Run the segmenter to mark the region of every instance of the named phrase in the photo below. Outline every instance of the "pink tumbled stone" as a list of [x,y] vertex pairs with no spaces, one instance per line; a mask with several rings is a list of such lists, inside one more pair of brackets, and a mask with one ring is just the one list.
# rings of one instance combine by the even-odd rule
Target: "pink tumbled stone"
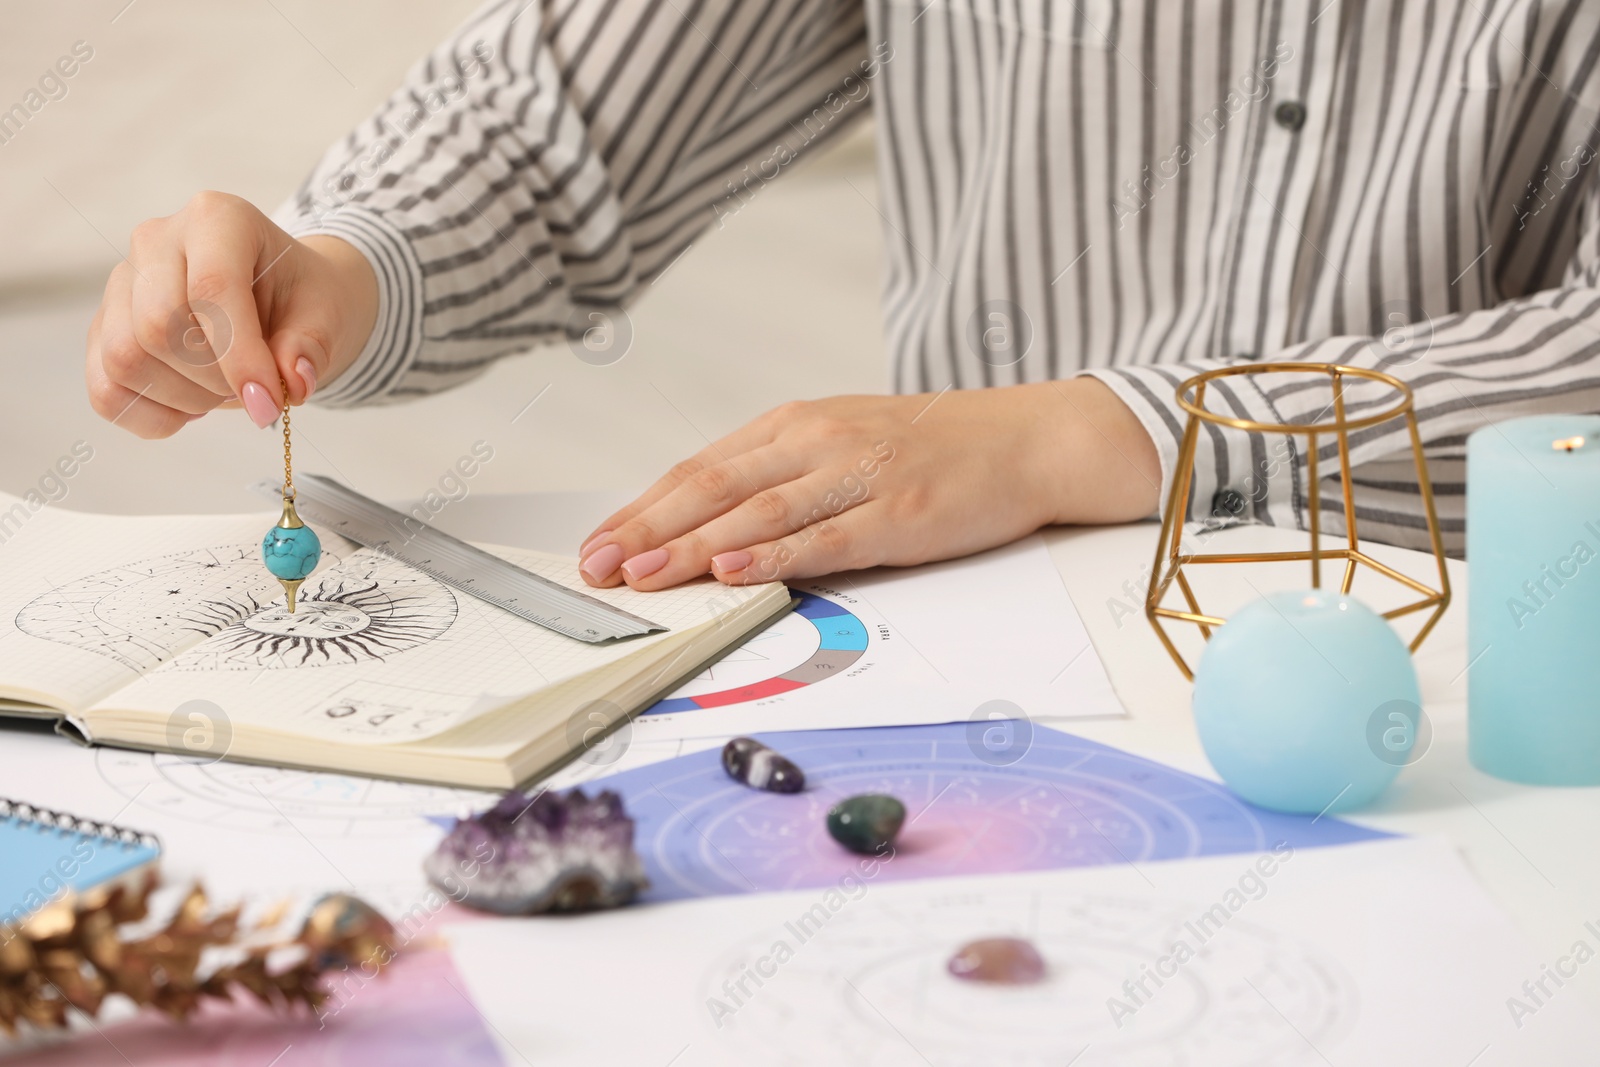
[[1046,968],[1044,960],[1029,941],[1017,938],[1002,937],[976,940],[961,947],[948,961],[947,969],[954,976],[965,980],[1001,984],[1020,985],[1037,983],[1045,977]]

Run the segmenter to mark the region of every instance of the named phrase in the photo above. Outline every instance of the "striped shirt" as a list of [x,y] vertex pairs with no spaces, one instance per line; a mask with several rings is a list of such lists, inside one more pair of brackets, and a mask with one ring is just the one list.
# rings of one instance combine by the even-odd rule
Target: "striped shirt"
[[[380,279],[380,321],[359,361],[319,399],[348,406],[430,393],[470,379],[496,358],[583,331],[606,309],[624,305],[708,227],[716,226],[801,157],[871,111],[876,114],[887,264],[883,306],[896,390],[992,387],[1091,373],[1115,389],[1155,439],[1170,488],[1184,422],[1174,386],[1199,371],[1250,360],[1310,360],[1386,370],[1411,384],[1447,543],[1459,551],[1464,527],[1465,435],[1488,422],[1536,411],[1600,412],[1600,29],[1594,0],[1072,0],[507,0],[488,4],[417,67],[383,107],[329,152],[279,218],[294,234],[334,233],[361,248]],[[1189,519],[1305,525],[1306,441],[1207,428],[1199,435]],[[1425,546],[1421,503],[1403,422],[1352,434],[1353,480],[1363,536]],[[1207,398],[1214,410],[1274,424],[1326,418],[1326,383],[1230,378]],[[1323,438],[1320,453],[1326,529],[1342,529],[1335,443]],[[1350,383],[1352,415],[1390,400],[1377,386]]]

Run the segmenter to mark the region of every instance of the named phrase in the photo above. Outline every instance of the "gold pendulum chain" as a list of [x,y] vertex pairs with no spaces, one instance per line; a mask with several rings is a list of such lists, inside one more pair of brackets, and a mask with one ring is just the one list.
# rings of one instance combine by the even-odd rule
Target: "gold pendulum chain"
[[284,387],[285,400],[282,412],[282,430],[284,449],[284,473],[283,496],[286,501],[293,501],[295,494],[293,483],[291,430],[290,407],[288,401],[288,391],[286,383],[280,378],[280,382]]

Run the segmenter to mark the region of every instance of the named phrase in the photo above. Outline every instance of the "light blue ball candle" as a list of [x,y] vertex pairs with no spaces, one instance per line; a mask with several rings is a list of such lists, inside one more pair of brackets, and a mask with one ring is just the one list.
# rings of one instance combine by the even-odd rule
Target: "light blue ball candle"
[[282,581],[299,581],[309,576],[315,568],[320,558],[320,541],[312,529],[306,526],[289,528],[280,525],[274,527],[265,535],[262,545],[263,559],[268,571]]
[[1209,640],[1195,672],[1193,710],[1202,745],[1214,768],[1240,797],[1258,806],[1293,813],[1342,812],[1367,805],[1392,783],[1414,742],[1421,696],[1408,649],[1390,625],[1360,602],[1332,591],[1313,590],[1272,594],[1237,611]]
[[1550,415],[1511,420],[1473,432],[1468,441],[1467,502],[1469,755],[1472,763],[1487,773],[1521,783],[1555,785],[1600,785],[1600,416]]

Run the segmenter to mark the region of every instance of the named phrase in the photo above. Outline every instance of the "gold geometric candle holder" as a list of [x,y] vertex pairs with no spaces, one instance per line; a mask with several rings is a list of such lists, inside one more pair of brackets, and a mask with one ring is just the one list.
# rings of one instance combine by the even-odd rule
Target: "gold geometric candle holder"
[[[1343,562],[1340,592],[1350,593],[1358,566],[1363,566],[1417,593],[1420,599],[1383,613],[1385,618],[1392,619],[1432,608],[1432,613],[1409,644],[1414,653],[1449,605],[1451,594],[1444,550],[1424,453],[1416,421],[1412,391],[1403,381],[1378,371],[1333,364],[1298,362],[1233,365],[1205,372],[1183,382],[1177,389],[1177,402],[1188,415],[1174,483],[1165,509],[1146,601],[1146,614],[1162,643],[1187,679],[1193,680],[1193,673],[1164,627],[1164,620],[1191,623],[1207,639],[1226,619],[1204,612],[1185,573],[1187,567],[1224,564],[1309,562],[1312,588],[1322,588],[1322,562]],[[1194,460],[1201,424],[1205,423],[1256,433],[1307,437],[1309,549],[1303,551],[1218,553],[1186,552],[1183,547],[1184,515],[1193,479]],[[1437,589],[1379,562],[1360,548],[1350,471],[1349,433],[1403,418],[1409,434],[1438,580]],[[1205,408],[1207,384],[1222,377],[1293,374],[1322,376],[1330,378],[1332,421],[1274,424],[1223,415]],[[1322,546],[1318,441],[1329,434],[1337,439],[1347,546],[1335,549]],[[1383,383],[1392,389],[1395,398],[1376,413],[1350,418],[1345,408],[1345,382],[1350,377]],[[1181,595],[1185,607],[1169,607],[1163,604],[1174,585]]]

